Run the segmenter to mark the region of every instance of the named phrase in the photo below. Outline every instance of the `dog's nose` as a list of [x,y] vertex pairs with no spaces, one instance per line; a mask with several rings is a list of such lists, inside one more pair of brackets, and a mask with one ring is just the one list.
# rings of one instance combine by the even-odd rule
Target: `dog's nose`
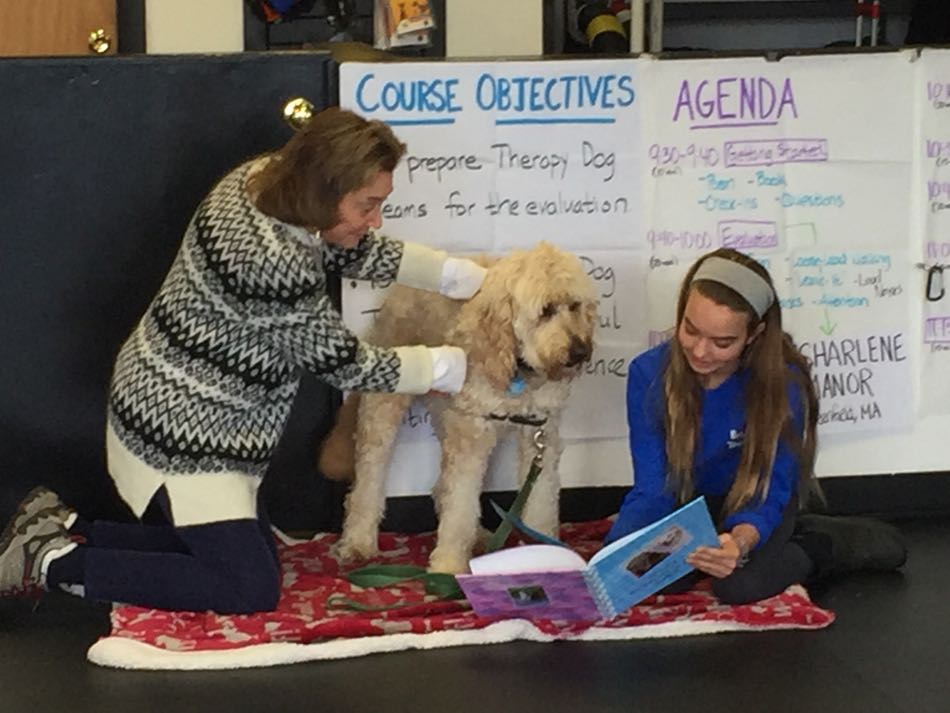
[[586,361],[590,358],[592,351],[592,346],[590,342],[573,336],[570,343],[568,353],[568,366],[575,366]]

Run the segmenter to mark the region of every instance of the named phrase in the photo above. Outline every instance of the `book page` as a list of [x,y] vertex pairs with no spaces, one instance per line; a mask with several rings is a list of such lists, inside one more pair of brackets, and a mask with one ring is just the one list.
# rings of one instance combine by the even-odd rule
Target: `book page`
[[[667,528],[663,527],[668,523],[680,521],[686,519],[687,523],[692,523],[691,513],[697,508],[706,509],[704,498],[699,497],[663,518],[640,529],[630,533],[599,550],[590,560],[590,565],[592,566],[602,561],[618,550],[627,548],[631,543],[644,537],[646,533],[651,533],[655,536],[660,534]],[[707,510],[706,518],[710,517]]]
[[470,571],[474,575],[521,573],[567,570],[580,570],[586,568],[586,563],[582,557],[570,549],[553,545],[539,544],[504,549],[474,558],[470,562]]
[[701,545],[715,546],[719,541],[704,500],[700,497],[647,527],[626,536],[600,551],[592,558],[588,569],[592,586],[601,608],[617,615],[691,571],[692,567],[685,561],[687,555]]

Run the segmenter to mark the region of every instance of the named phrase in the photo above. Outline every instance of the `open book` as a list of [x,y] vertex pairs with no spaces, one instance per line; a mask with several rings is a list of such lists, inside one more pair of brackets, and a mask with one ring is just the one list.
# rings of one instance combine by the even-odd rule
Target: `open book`
[[686,556],[700,546],[718,546],[719,540],[703,498],[698,498],[664,518],[613,542],[596,553],[588,563],[571,549],[548,544],[528,545],[501,550],[474,558],[470,562],[471,574],[456,575],[457,580],[473,609],[478,615],[589,621],[614,617],[693,570],[685,560]]

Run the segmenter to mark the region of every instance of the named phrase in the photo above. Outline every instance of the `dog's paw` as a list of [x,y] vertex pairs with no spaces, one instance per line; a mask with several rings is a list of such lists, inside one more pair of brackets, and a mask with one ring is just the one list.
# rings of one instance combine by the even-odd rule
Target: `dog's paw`
[[358,539],[350,537],[345,537],[339,541],[333,549],[333,553],[338,561],[354,561],[371,558],[379,554],[378,545],[375,538],[364,538]]
[[466,553],[450,552],[438,547],[436,547],[429,559],[428,571],[434,573],[457,574],[468,572],[469,567],[468,562],[469,559]]

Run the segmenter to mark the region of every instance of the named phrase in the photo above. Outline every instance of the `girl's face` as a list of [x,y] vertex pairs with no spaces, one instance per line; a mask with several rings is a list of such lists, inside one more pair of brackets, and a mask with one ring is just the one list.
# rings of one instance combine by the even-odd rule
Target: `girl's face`
[[381,207],[393,189],[393,178],[390,172],[380,171],[370,178],[366,185],[343,196],[338,207],[338,223],[328,229],[321,231],[321,237],[325,242],[345,248],[354,248],[370,228],[379,229],[382,224]]
[[737,370],[744,348],[755,339],[765,326],[761,324],[749,335],[748,318],[746,314],[717,303],[691,288],[682,319],[677,330],[677,338],[689,365],[707,388],[714,388]]

